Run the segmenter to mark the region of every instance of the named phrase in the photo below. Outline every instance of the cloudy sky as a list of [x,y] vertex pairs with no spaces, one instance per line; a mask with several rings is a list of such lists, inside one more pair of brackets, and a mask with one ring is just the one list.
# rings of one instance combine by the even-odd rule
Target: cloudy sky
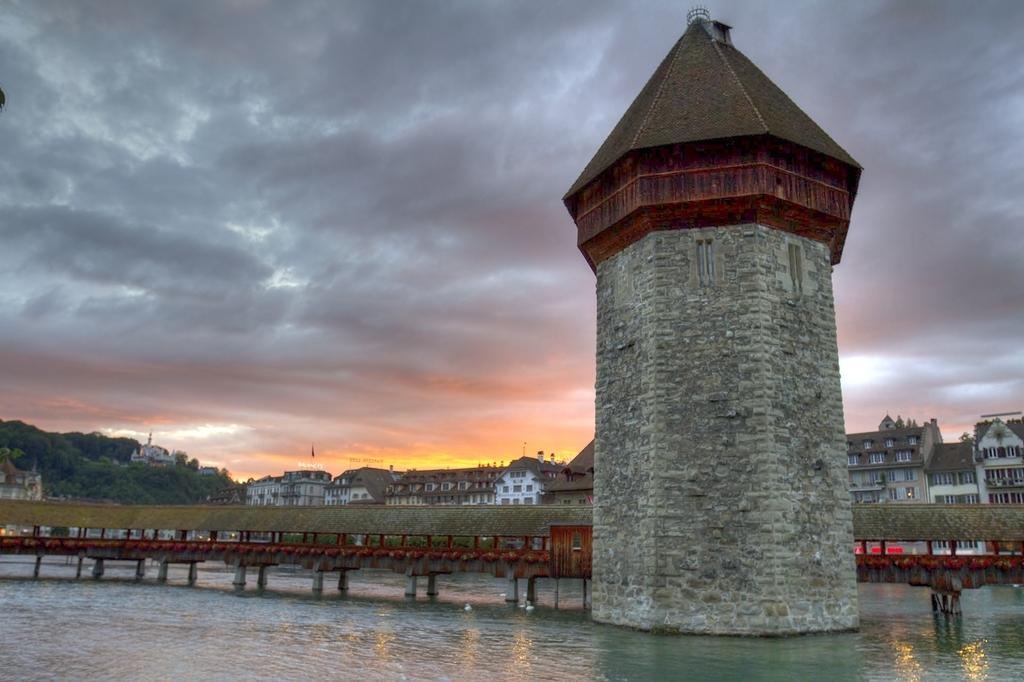
[[[0,7],[0,82],[9,99],[0,117],[0,419],[20,419],[54,430],[94,430],[140,437],[152,428],[158,442],[248,477],[307,463],[315,441],[318,461],[335,473],[360,463],[439,466],[509,460],[527,448],[571,456],[593,436],[594,277],[575,247],[575,229],[559,200],[684,28],[687,5],[676,2],[565,1],[151,2],[5,0]],[[767,3],[709,2],[714,16],[734,26],[733,41],[865,167],[843,262],[835,272],[847,429],[870,430],[885,413],[938,419],[947,437],[956,437],[982,413],[1022,409],[1024,392],[1024,2],[859,2]]]

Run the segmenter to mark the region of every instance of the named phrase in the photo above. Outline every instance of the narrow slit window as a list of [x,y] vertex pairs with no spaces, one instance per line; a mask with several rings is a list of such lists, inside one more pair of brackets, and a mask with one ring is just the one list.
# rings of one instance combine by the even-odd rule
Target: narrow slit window
[[713,248],[713,241],[710,239],[698,239],[696,243],[697,255],[698,281],[701,286],[709,286],[713,283],[715,274]]
[[582,538],[581,533],[577,532],[573,532],[571,540],[571,549],[574,551],[578,551],[582,550]]
[[798,293],[802,293],[803,289],[803,280],[802,251],[800,245],[791,243],[788,247],[789,259],[789,266],[792,285],[794,292]]

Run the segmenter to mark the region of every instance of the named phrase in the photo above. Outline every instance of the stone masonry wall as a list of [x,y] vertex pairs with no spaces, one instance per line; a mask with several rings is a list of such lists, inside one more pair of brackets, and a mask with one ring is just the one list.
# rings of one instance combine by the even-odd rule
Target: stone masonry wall
[[[858,625],[852,529],[829,251],[822,243],[752,224],[728,227],[654,232],[598,265],[598,314],[593,616],[596,620],[646,629],[699,633],[767,635],[853,629]],[[716,277],[704,286],[698,280],[695,241],[712,238]],[[790,243],[798,246],[801,268],[798,284],[790,272]]]

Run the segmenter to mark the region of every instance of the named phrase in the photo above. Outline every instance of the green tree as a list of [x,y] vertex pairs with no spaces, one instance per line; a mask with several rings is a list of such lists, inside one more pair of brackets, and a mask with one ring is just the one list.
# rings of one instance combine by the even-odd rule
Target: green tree
[[9,460],[13,463],[17,461],[19,458],[23,457],[25,453],[21,450],[17,448],[0,447],[0,461]]

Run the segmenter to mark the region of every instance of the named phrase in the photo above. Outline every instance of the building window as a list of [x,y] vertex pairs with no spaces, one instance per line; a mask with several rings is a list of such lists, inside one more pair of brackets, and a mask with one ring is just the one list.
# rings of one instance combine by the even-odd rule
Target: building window
[[864,441],[863,439],[862,445],[863,449],[868,449],[873,446],[873,441],[869,439],[865,439]]
[[906,499],[915,499],[915,487],[904,487],[905,495]]
[[848,455],[848,465],[853,466],[854,466],[858,465],[859,461],[859,459],[858,455]]
[[525,491],[528,492],[533,492],[533,485],[531,484],[525,486]]
[[802,250],[799,244],[794,243],[790,243],[788,247],[789,259],[789,266],[792,286],[795,293],[802,293],[803,288],[802,283],[803,268],[802,263]]
[[972,484],[976,483],[976,478],[974,472],[960,472],[960,484]]
[[913,445],[917,445],[918,443],[918,437],[916,436],[910,435],[912,436],[908,436],[908,444]]
[[714,280],[714,267],[713,240],[709,239],[698,239],[696,242],[696,250],[698,274],[698,281],[701,286],[710,286]]
[[571,549],[574,551],[578,551],[582,550],[582,537],[580,532],[573,532],[571,543]]
[[885,463],[885,453],[879,452],[873,452],[869,454],[869,462],[873,464]]
[[522,486],[520,485],[514,485],[513,488],[513,492],[518,493],[522,492]]
[[935,473],[930,475],[930,481],[931,485],[956,485],[955,474],[951,473]]
[[912,451],[908,450],[898,450],[896,453],[896,462],[910,462],[912,458]]
[[885,439],[885,447],[889,448],[894,446],[894,440],[890,438],[891,439]]

